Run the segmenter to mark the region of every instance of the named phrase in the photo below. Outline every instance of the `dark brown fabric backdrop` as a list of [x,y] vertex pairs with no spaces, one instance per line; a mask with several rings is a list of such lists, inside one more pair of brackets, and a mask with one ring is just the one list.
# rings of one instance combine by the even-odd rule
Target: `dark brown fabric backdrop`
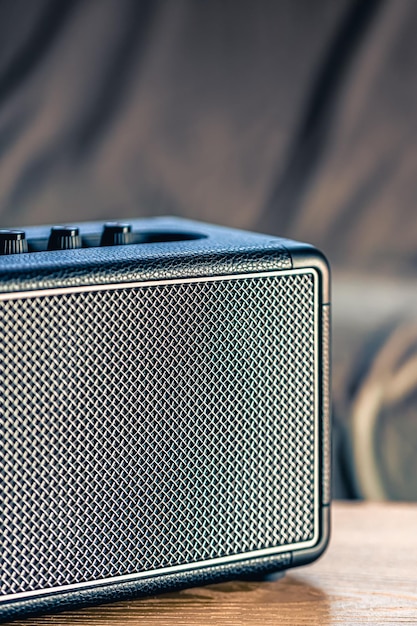
[[133,0],[2,0],[0,7],[0,213],[3,226],[9,225],[171,213],[247,228],[261,229],[311,241],[325,249],[333,261],[342,266],[414,272],[416,266],[417,222],[416,132],[417,122],[417,4],[412,0],[373,1],[329,0],[175,0],[143,1]]

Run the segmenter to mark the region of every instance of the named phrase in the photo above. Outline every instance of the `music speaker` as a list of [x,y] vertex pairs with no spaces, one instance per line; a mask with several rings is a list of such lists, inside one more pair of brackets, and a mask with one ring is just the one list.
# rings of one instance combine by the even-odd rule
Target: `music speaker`
[[329,447],[329,271],[322,253],[305,244],[178,219],[162,218],[110,224],[89,223],[68,227],[36,227],[0,233],[1,498],[0,617],[4,618],[91,604],[236,577],[263,574],[312,561],[324,550],[329,534],[330,473]]

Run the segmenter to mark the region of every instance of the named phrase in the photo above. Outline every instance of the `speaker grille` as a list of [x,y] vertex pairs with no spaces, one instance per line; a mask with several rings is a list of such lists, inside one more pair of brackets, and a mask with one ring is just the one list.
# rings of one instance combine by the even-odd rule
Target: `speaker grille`
[[310,273],[219,279],[92,291],[52,293],[1,301],[0,319],[2,447],[1,452],[1,594],[13,594],[125,575],[312,540],[315,529],[315,335],[314,276]]

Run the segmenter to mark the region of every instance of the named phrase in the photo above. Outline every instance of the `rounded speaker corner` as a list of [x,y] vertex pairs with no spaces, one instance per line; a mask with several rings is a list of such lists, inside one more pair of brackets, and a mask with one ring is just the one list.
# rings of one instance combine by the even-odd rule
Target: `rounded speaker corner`
[[312,268],[316,270],[320,276],[321,292],[321,303],[326,304],[330,303],[331,289],[331,273],[330,264],[327,258],[322,251],[309,244],[292,241],[288,247],[292,259],[293,269],[303,269]]
[[292,558],[292,567],[296,567],[309,564],[321,557],[328,547],[330,539],[330,506],[323,506],[321,512],[320,529],[318,539],[315,545],[306,549],[294,552]]

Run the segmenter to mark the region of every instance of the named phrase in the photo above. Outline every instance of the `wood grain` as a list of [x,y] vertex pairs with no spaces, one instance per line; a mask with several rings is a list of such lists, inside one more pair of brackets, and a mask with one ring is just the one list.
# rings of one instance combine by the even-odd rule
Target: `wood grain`
[[22,626],[44,626],[48,625],[125,626],[140,624],[180,626],[193,624],[228,625],[278,625],[377,624],[417,624],[417,504],[338,503],[333,506],[333,529],[331,545],[323,558],[310,566],[291,571],[279,580],[258,582],[230,582],[137,600],[45,617],[21,621]]

